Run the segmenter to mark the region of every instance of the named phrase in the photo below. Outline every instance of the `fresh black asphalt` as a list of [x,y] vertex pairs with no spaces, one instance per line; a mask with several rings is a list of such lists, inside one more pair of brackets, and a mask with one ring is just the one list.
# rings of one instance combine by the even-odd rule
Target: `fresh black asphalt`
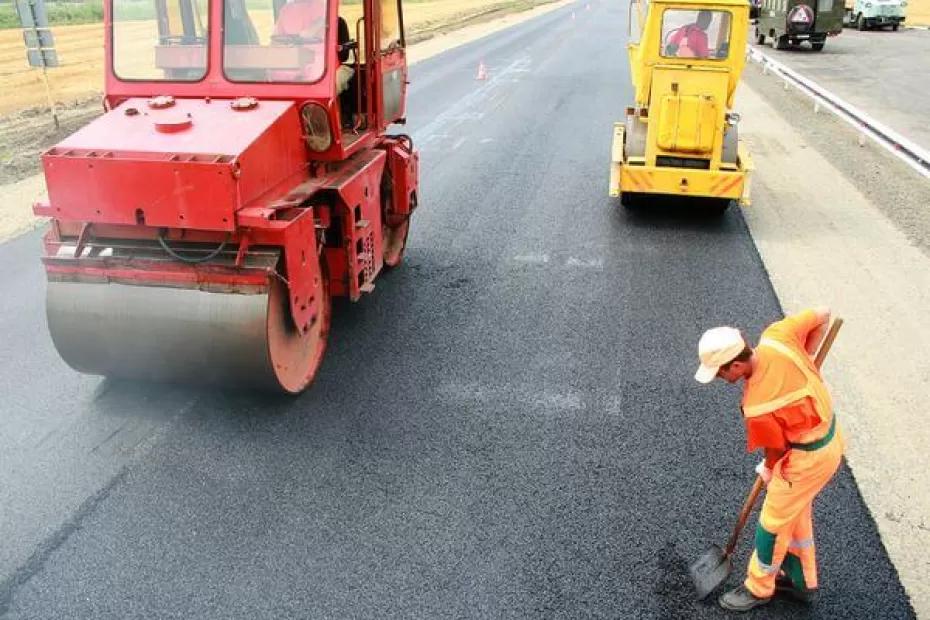
[[[0,614],[10,618],[723,618],[713,601],[695,602],[686,568],[710,543],[723,544],[752,480],[756,457],[745,454],[736,387],[695,384],[696,342],[705,327],[736,323],[753,336],[782,312],[739,212],[719,218],[675,206],[630,213],[605,196],[611,125],[631,97],[624,39],[626,7],[581,2],[421,63],[411,70],[410,132],[423,152],[422,193],[404,266],[379,280],[375,292],[356,305],[338,302],[326,361],[315,386],[300,398],[106,381],[77,375],[58,360],[45,331],[38,235],[1,245],[0,383],[22,426],[6,429],[8,445],[23,436],[43,462],[39,472],[18,452],[9,452],[4,480],[20,482],[16,503],[0,506],[9,531],[31,531],[38,539],[8,541],[23,557],[0,575]],[[844,468],[815,505],[822,592],[813,608],[778,599],[751,618],[913,618],[912,612],[849,470]],[[42,495],[53,484],[81,491],[72,499]],[[748,534],[738,552],[737,582],[749,550]],[[488,66],[489,80],[474,80],[479,60]],[[23,426],[32,420],[53,430],[47,436]]]

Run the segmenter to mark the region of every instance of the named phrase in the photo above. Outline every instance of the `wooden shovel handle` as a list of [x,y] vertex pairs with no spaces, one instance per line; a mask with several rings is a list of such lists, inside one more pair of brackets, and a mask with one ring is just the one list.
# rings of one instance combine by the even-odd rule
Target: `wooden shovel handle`
[[738,541],[741,532],[744,527],[759,494],[764,486],[764,482],[761,476],[757,476],[753,486],[750,491],[744,503],[735,527],[726,546],[724,556],[729,557],[732,553]]
[[[758,475],[744,503],[735,527],[726,546],[724,557],[730,557],[737,543],[740,534],[764,485],[764,480]],[[831,324],[815,356],[814,363],[816,367],[820,368],[834,341],[843,322],[842,318],[836,317]]]
[[834,341],[840,328],[843,324],[843,319],[840,317],[836,317],[832,322],[816,354],[814,361],[815,366],[819,369],[822,365],[824,360]]

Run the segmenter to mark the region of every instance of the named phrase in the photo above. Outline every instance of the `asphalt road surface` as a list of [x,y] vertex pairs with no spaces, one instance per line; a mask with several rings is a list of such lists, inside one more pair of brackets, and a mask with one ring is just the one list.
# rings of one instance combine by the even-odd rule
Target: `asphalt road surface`
[[[105,381],[72,373],[57,357],[45,331],[38,235],[0,245],[0,381],[7,410],[0,445],[0,534],[0,612],[10,618],[722,618],[714,601],[694,602],[686,567],[710,543],[723,543],[753,476],[754,457],[745,454],[735,388],[694,384],[696,342],[704,327],[737,322],[754,335],[781,311],[739,212],[717,219],[671,207],[644,214],[628,213],[605,197],[611,124],[631,95],[623,41],[625,10],[594,3],[570,6],[415,66],[408,127],[423,152],[422,192],[405,266],[379,281],[376,292],[357,305],[337,304],[328,356],[315,387],[299,398]],[[850,473],[844,468],[815,507],[823,592],[812,610],[778,599],[763,614],[787,618],[914,617]],[[473,80],[482,58],[490,71],[488,81]],[[739,552],[741,571],[749,545],[748,535]]]

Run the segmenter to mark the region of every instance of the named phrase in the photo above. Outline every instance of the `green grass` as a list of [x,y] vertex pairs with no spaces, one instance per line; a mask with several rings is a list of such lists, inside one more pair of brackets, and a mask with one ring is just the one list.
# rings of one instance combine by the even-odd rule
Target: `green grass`
[[[80,24],[101,22],[103,18],[102,2],[98,0],[92,0],[84,3],[58,2],[50,2],[46,4],[50,25]],[[13,2],[0,2],[0,29],[17,28],[21,27]]]

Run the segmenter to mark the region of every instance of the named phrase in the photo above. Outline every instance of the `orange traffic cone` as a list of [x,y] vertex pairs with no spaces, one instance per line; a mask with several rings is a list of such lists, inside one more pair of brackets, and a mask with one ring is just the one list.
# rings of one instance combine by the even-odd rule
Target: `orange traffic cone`
[[488,71],[485,64],[482,59],[479,63],[475,79],[481,81],[488,79]]

